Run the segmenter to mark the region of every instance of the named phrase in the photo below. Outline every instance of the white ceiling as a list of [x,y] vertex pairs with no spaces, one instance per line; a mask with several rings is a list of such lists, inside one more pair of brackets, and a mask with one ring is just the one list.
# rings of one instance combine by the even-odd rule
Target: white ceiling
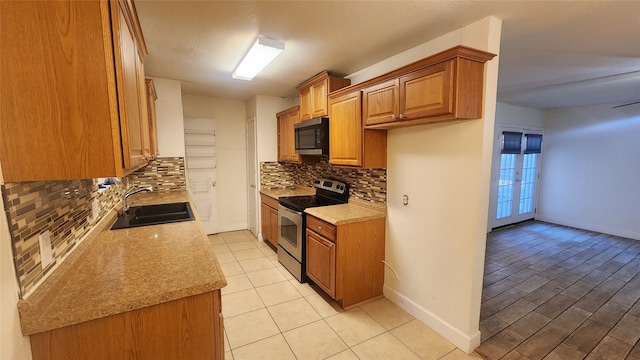
[[[490,15],[503,19],[498,92],[498,100],[511,104],[543,109],[602,104],[622,104],[640,101],[640,1],[309,1],[138,1],[136,5],[149,51],[145,64],[146,75],[182,81],[183,92],[245,100],[254,95],[297,97],[296,85],[323,70],[339,75],[348,75],[391,56]],[[233,79],[231,74],[258,34],[285,41],[285,51],[251,82]]]

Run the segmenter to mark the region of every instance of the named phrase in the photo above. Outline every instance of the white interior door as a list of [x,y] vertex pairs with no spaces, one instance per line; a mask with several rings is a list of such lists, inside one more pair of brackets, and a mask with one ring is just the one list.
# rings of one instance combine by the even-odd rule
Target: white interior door
[[[527,144],[527,137],[541,136],[541,129],[527,129],[499,128],[495,138],[497,142],[495,147],[494,168],[492,179],[492,185],[490,215],[490,229],[535,218],[537,207],[537,195],[539,186],[541,153],[528,153]],[[507,133],[513,138],[520,137],[518,153],[502,153],[504,138]]]
[[187,187],[207,234],[219,233],[217,197],[216,124],[214,119],[194,118],[184,118],[185,142],[185,162]]
[[246,138],[247,144],[247,161],[248,207],[248,226],[253,235],[257,237],[258,192],[258,181],[257,172],[258,174],[257,166],[256,155],[255,117],[247,118],[247,134]]

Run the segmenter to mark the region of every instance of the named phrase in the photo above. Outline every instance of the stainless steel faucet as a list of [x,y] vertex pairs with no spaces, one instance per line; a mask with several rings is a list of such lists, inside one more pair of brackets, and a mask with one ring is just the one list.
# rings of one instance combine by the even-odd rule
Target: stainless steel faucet
[[142,192],[149,192],[153,191],[153,187],[151,186],[147,186],[149,187],[140,188],[134,187],[128,190],[124,195],[124,206],[123,211],[126,212],[129,210],[130,206],[127,201],[128,198],[133,195]]

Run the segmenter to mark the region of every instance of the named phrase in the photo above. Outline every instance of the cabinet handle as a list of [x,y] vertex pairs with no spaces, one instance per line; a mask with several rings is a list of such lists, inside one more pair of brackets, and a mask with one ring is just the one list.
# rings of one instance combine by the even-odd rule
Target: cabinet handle
[[318,226],[318,230],[321,230],[323,228],[320,226]]
[[402,114],[400,114],[398,118],[400,119],[404,119],[406,117]]
[[320,239],[322,240],[322,244],[325,246],[329,249],[334,246],[334,243],[331,242],[324,239]]

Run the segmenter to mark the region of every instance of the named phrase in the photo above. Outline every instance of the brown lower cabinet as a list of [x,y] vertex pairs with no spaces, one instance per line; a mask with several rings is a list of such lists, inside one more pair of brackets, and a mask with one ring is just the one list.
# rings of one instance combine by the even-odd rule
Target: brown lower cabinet
[[266,195],[261,194],[261,231],[263,239],[275,247],[278,245],[278,201]]
[[307,214],[306,243],[306,274],[317,285],[344,308],[348,308],[364,301],[382,296],[384,277],[384,258],[385,218],[339,225],[335,226],[313,216]]
[[86,322],[36,334],[30,336],[33,360],[83,360],[90,359],[95,360],[134,359],[140,360],[165,359],[185,360],[196,359],[224,360],[223,323],[220,290],[209,292],[119,314],[92,320]]

